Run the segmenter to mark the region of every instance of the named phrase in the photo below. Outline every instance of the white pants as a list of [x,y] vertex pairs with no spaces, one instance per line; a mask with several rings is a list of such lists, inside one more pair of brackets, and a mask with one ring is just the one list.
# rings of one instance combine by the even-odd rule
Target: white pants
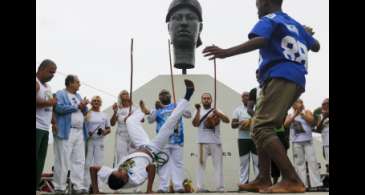
[[258,163],[258,156],[255,154],[251,152],[248,153],[242,156],[240,156],[240,184],[244,184],[248,182],[249,180],[249,175],[250,161],[250,157],[251,157],[253,162],[253,166],[255,178],[256,178],[259,172]]
[[[198,160],[197,181],[197,190],[205,190],[204,185],[204,174],[208,155],[209,153],[212,157],[213,166],[215,171],[216,185],[216,190],[219,191],[224,191],[223,172],[223,162],[222,149],[222,145],[220,144],[215,144],[211,143],[207,144],[203,144],[202,155],[201,157],[200,146],[200,144],[198,144],[199,150]],[[202,162],[199,162],[201,158]]]
[[127,131],[122,131],[118,130],[116,131],[115,150],[115,157],[114,166],[116,166],[119,164],[123,157],[124,157],[135,151],[135,147],[134,149],[131,145],[131,140],[129,136]]
[[158,174],[160,178],[159,190],[163,190],[163,191],[167,192],[169,187],[170,177],[171,177],[173,185],[173,187],[175,191],[179,190],[183,190],[184,172],[183,156],[184,152],[183,151],[183,147],[179,145],[169,145],[162,151],[167,153],[169,157],[169,159],[167,163],[159,169],[158,170]]
[[182,116],[184,110],[188,108],[189,103],[186,99],[181,99],[177,104],[177,106],[168,118],[161,128],[157,136],[151,141],[148,136],[148,135],[142,126],[141,121],[144,117],[144,113],[139,109],[134,112],[126,121],[127,129],[131,140],[134,145],[138,148],[145,145],[151,146],[151,148],[157,152],[162,151],[167,144],[169,140],[170,135],[173,134],[175,127],[179,120]]
[[54,153],[55,157],[54,168],[54,182],[55,190],[66,190],[66,183],[68,170],[72,171],[71,172],[70,177],[71,181],[74,185],[74,189],[77,190],[85,189],[84,184],[83,186],[84,180],[84,176],[85,154],[85,144],[83,136],[83,129],[77,129],[71,128],[70,133],[68,140],[64,140],[56,137],[54,139]]
[[101,166],[103,165],[104,157],[104,140],[103,138],[100,138],[96,139],[90,139],[87,144],[87,151],[85,165],[84,185],[87,188],[91,185],[90,170],[89,170],[91,166]]
[[325,159],[327,162],[328,164],[329,162],[329,146],[327,145],[328,146],[323,146],[324,151],[325,155]]
[[305,162],[307,161],[308,163],[309,176],[310,180],[311,187],[315,187],[322,186],[322,182],[320,178],[320,173],[319,168],[316,157],[314,147],[312,141],[308,141],[310,142],[292,143],[293,149],[293,157],[295,167],[298,174],[305,186],[308,187],[306,168]]

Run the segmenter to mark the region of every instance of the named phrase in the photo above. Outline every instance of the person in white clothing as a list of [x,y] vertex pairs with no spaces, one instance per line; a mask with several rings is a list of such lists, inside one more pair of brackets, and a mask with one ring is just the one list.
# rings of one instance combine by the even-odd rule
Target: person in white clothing
[[329,98],[326,98],[322,103],[320,119],[319,121],[318,119],[317,130],[321,133],[322,137],[322,142],[325,159],[327,162],[328,165],[329,163]]
[[222,121],[229,124],[229,118],[218,109],[211,108],[212,98],[210,93],[203,93],[201,96],[201,102],[203,106],[202,109],[199,103],[195,105],[196,110],[192,123],[194,127],[198,127],[198,138],[199,154],[198,156],[199,160],[197,174],[197,192],[204,192],[208,190],[204,188],[204,174],[208,155],[211,154],[212,158],[213,166],[215,171],[216,183],[216,191],[222,192],[224,191],[223,170],[223,165],[222,146],[220,138],[220,125],[218,124],[212,128],[206,126],[206,121],[210,120],[209,117],[217,119],[218,121]]
[[[131,103],[129,93],[127,90],[122,90],[119,94],[118,98],[118,102],[113,104],[112,108],[114,112],[110,120],[111,125],[114,126],[116,123],[117,125],[115,140],[115,152],[114,156],[113,167],[118,166],[116,165],[120,164],[121,160],[128,155],[136,150],[135,146],[132,143],[128,133],[125,119],[130,115],[130,105]],[[135,112],[137,108],[132,104],[131,112]],[[139,192],[142,191],[138,188],[134,189],[135,192]]]
[[[135,147],[133,146],[127,131],[126,123],[125,118],[129,115],[130,105],[130,99],[128,91],[124,90],[122,91],[121,91],[118,97],[118,103],[115,103],[112,107],[114,112],[110,120],[110,124],[113,126],[117,125],[115,140],[115,155],[113,164],[115,166],[120,163],[121,160],[126,156],[134,151],[135,151]],[[136,107],[132,105],[132,109],[131,112],[134,112],[136,109]]]
[[93,193],[99,193],[98,178],[112,189],[117,190],[121,188],[133,188],[142,185],[148,178],[147,193],[151,193],[156,169],[155,163],[159,166],[164,166],[169,157],[165,158],[162,156],[164,147],[168,144],[169,138],[174,132],[175,127],[182,116],[184,111],[189,105],[189,101],[194,91],[194,86],[193,82],[185,79],[186,91],[185,97],[177,103],[177,106],[170,116],[161,128],[159,134],[152,140],[150,140],[146,132],[143,128],[141,122],[143,119],[145,114],[139,109],[132,113],[126,120],[127,129],[130,137],[137,150],[124,158],[117,167],[113,169],[105,166],[94,166],[90,168],[90,171],[92,183]]
[[84,178],[85,184],[84,182],[85,187],[89,187],[91,190],[91,181],[89,171],[90,166],[100,166],[103,164],[104,156],[104,137],[111,132],[110,126],[110,122],[106,114],[106,113],[99,111],[102,104],[102,99],[98,96],[94,96],[91,100],[91,104],[92,108],[87,114],[85,120],[85,125],[88,135],[86,143],[86,152],[85,173]]
[[87,133],[84,124],[84,116],[88,111],[87,106],[90,102],[85,98],[83,100],[77,92],[80,86],[80,82],[77,76],[73,75],[68,75],[65,80],[66,89],[60,90],[56,93],[57,101],[55,108],[55,115],[57,128],[54,137],[54,153],[55,157],[54,164],[54,185],[56,193],[65,193],[66,189],[67,174],[70,170],[70,178],[73,188],[73,194],[87,193],[87,189],[84,185],[85,145],[85,141],[87,137]]
[[46,59],[39,65],[36,75],[36,190],[38,190],[47,152],[48,145],[49,129],[51,123],[52,117],[52,112],[53,106],[55,106],[57,102],[57,98],[53,98],[52,92],[50,86],[46,84],[52,79],[56,71],[57,67],[53,61]]
[[[169,182],[170,180],[173,186],[171,186],[174,192],[185,192],[183,182],[185,178],[184,171],[183,155],[184,135],[184,128],[182,118],[181,118],[177,126],[175,127],[174,134],[170,136],[169,143],[165,146],[164,152],[169,156],[169,160],[166,165],[158,169],[158,174],[160,178],[159,190],[157,191],[160,193],[164,193],[169,192]],[[156,133],[158,134],[160,129],[176,107],[176,103],[171,103],[171,95],[169,91],[164,89],[159,92],[159,99],[160,100],[156,101],[155,108],[151,111],[145,106],[143,101],[140,102],[141,109],[147,116],[147,121],[150,123],[156,122]],[[191,113],[188,109],[184,111],[183,116],[185,118],[191,118]]]
[[297,172],[300,178],[304,184],[307,188],[309,187],[307,179],[306,165],[306,161],[308,162],[308,166],[310,183],[311,188],[318,188],[322,186],[322,182],[320,178],[320,174],[315,152],[313,142],[312,131],[312,127],[314,122],[314,118],[312,112],[308,110],[305,110],[303,102],[300,98],[292,106],[294,113],[288,115],[283,126],[290,127],[290,138],[292,145],[294,165]]
[[243,92],[241,97],[242,99],[242,104],[234,110],[231,125],[232,129],[239,129],[238,136],[238,145],[240,160],[240,184],[244,184],[249,182],[250,158],[252,158],[254,175],[257,176],[259,171],[258,168],[258,159],[255,145],[250,135],[251,118],[252,118],[248,112],[248,108],[247,106],[249,99],[249,92]]

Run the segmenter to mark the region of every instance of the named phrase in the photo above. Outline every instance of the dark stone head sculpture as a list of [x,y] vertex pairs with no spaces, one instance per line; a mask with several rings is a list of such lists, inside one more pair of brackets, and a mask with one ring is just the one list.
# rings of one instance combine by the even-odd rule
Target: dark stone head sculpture
[[183,69],[183,73],[187,69],[195,68],[195,48],[199,47],[202,43],[200,36],[203,27],[202,22],[202,10],[200,4],[197,0],[173,0],[170,5],[168,11],[166,18],[166,22],[168,23],[168,30],[170,35],[172,46],[173,44],[174,67],[179,69]]

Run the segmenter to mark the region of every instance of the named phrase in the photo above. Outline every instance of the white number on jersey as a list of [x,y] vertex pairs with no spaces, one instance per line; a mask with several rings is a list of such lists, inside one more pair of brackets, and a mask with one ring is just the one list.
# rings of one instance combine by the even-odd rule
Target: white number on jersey
[[308,50],[305,44],[302,43],[294,38],[290,36],[287,36],[283,38],[281,42],[281,47],[284,49],[283,54],[284,55],[286,59],[300,63],[305,65],[306,70],[307,68],[307,56]]

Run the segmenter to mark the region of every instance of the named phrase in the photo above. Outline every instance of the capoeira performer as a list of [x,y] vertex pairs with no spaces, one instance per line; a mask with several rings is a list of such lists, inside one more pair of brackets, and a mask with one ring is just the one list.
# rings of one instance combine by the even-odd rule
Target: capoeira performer
[[189,105],[189,101],[194,91],[194,86],[193,82],[189,80],[185,80],[186,92],[185,97],[177,103],[177,106],[170,116],[161,128],[159,134],[152,140],[150,140],[146,132],[141,125],[141,121],[144,117],[144,113],[139,109],[131,114],[126,121],[128,132],[133,143],[138,149],[134,152],[124,158],[117,167],[113,169],[105,166],[94,166],[90,168],[90,172],[91,176],[93,193],[99,193],[98,184],[98,179],[107,184],[111,189],[116,190],[122,188],[133,188],[142,185],[148,178],[147,193],[151,193],[156,170],[156,166],[163,166],[164,163],[159,163],[161,159],[161,152],[168,143],[170,135],[174,133],[174,129],[183,114],[183,111],[187,109]]

